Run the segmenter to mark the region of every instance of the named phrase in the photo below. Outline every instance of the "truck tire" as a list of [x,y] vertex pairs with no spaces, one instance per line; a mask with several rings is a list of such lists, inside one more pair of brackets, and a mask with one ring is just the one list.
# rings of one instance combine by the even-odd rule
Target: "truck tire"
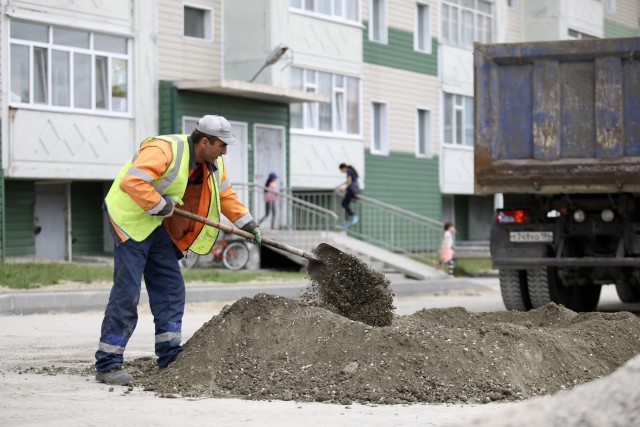
[[640,302],[640,286],[635,286],[629,283],[616,283],[616,290],[620,300],[625,303],[629,303]]
[[499,279],[502,298],[505,306],[509,311],[513,310],[518,311],[529,311],[532,307],[528,291],[526,271],[524,270],[499,269]]
[[596,309],[599,299],[602,285],[586,285],[577,287],[569,287],[563,286],[558,277],[556,268],[550,267],[527,270],[528,284],[529,294],[533,308],[538,308],[551,302],[562,305],[571,310],[578,312],[590,312]]

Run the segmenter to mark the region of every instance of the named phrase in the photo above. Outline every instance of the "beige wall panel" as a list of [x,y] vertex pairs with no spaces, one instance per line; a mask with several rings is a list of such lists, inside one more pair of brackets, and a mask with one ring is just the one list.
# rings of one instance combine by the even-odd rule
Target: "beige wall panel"
[[387,104],[389,144],[389,151],[410,152],[415,154],[416,146],[416,108],[430,109],[431,113],[432,147],[432,152],[437,154],[439,135],[439,90],[438,77],[425,75],[369,64],[364,64],[363,95],[363,133],[366,149],[370,149],[371,131],[371,102],[382,102]]
[[135,137],[135,129],[132,119],[94,116],[18,109],[10,117],[11,125],[9,139],[9,157],[6,175],[13,177],[59,179],[113,179],[122,165],[133,153],[137,144]]
[[605,13],[605,17],[621,24],[636,28],[640,25],[639,19],[640,19],[640,0],[616,0],[616,11],[612,14],[608,12],[606,6],[604,7]]
[[[339,163],[347,163],[352,165],[360,172],[364,172],[364,151],[363,142],[360,138],[339,138],[305,134],[292,131],[290,138],[291,140],[290,167],[291,187],[298,189],[306,188],[311,189],[322,189],[335,188],[344,181],[344,174],[338,169]],[[360,177],[364,183],[364,173]]]
[[94,21],[106,26],[127,26],[126,31],[131,31],[133,4],[133,0],[86,1],[68,0],[13,0],[8,2],[6,13],[11,14],[24,14],[35,19],[38,14],[49,23],[59,23],[72,20],[74,26],[87,26],[87,21]]
[[341,24],[326,20],[314,18],[291,12],[289,22],[289,32],[294,36],[289,41],[295,54],[295,64],[302,67],[334,72],[359,75],[361,71],[362,53],[362,28],[356,26]]
[[567,22],[568,28],[599,37],[603,37],[603,7],[601,2],[592,0],[567,0]]
[[506,42],[519,42],[523,41],[524,35],[523,28],[524,24],[523,19],[522,5],[518,5],[518,7],[514,8],[509,8],[507,15],[507,21]]
[[183,36],[183,2],[172,0],[158,0],[158,71],[160,80],[203,79],[219,79],[221,75],[221,62],[222,58],[221,51],[221,0],[198,0],[186,3],[196,6],[211,8],[214,16],[213,23],[213,40],[209,41],[189,39]]

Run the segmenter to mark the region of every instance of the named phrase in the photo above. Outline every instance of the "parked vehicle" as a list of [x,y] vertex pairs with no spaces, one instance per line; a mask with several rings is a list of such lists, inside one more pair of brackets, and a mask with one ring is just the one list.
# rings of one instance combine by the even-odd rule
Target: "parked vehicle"
[[614,284],[623,303],[640,301],[640,60],[640,38],[622,38],[507,44],[476,45],[475,54],[475,191],[476,195],[503,194],[503,208],[497,210],[491,232],[490,245],[494,267],[499,269],[502,296],[507,309],[525,311],[554,301],[576,311],[592,311],[597,307],[602,285]]

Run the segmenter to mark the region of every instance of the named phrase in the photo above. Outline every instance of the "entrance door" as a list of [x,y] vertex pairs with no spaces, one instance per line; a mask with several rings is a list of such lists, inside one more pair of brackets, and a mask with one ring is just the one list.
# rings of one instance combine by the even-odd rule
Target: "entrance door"
[[227,170],[228,178],[239,198],[239,200],[248,206],[249,204],[249,189],[245,184],[249,182],[248,173],[248,128],[247,123],[241,122],[230,121],[235,138],[239,141],[239,145],[228,146],[227,153],[224,157],[224,163]]
[[[285,131],[284,127],[278,126],[260,125],[256,124],[254,136],[255,140],[254,161],[254,182],[263,187],[271,171],[277,173],[280,192],[286,188],[285,175]],[[263,200],[264,196],[263,191],[259,189],[254,196],[255,203],[255,216],[257,220],[263,217],[265,212]],[[277,221],[278,224],[283,224],[285,220],[284,204],[282,198],[279,197]]]
[[35,256],[40,259],[61,260],[67,259],[67,205],[66,201],[67,197],[67,184],[41,184],[35,183],[35,211],[34,215],[35,227]]

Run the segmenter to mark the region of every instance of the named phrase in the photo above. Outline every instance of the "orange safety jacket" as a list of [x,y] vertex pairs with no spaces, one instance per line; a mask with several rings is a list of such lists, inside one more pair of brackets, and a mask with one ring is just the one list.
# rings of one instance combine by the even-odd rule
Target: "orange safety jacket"
[[[180,208],[189,211],[206,218],[210,216],[209,211],[211,206],[215,207],[216,203],[211,203],[216,191],[215,182],[212,189],[210,177],[217,181],[217,185],[220,204],[218,210],[237,227],[249,231],[257,226],[246,205],[240,202],[228,179],[226,168],[222,168],[223,176],[219,177],[217,165],[204,163],[196,164],[193,158],[193,143],[189,140],[189,151],[191,155],[189,170],[189,177]],[[132,166],[156,180],[160,177],[171,163],[173,156],[171,143],[160,139],[148,141],[139,151]],[[147,212],[162,203],[162,197],[150,183],[136,175],[127,174],[122,177],[119,188],[130,196],[133,201]],[[162,221],[168,231],[173,242],[180,251],[185,251],[196,239],[204,227],[204,224],[176,215]],[[116,225],[114,229],[122,241],[126,240],[127,236]]]

